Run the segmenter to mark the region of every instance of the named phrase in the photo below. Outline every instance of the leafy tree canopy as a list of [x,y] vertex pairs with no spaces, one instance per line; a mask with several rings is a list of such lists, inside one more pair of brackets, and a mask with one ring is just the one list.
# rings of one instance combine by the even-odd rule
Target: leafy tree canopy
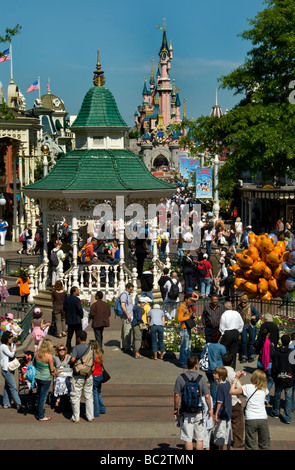
[[[239,35],[244,39],[251,42],[253,47],[248,52],[244,63],[229,74],[220,78],[220,88],[232,90],[236,96],[242,94],[241,101],[230,111],[220,118],[200,117],[194,122],[183,123],[190,128],[190,134],[194,140],[202,143],[200,150],[206,148],[212,153],[218,152],[225,147],[231,152],[226,162],[220,170],[220,178],[233,181],[238,179],[244,171],[250,171],[253,176],[260,170],[264,179],[273,181],[274,177],[286,174],[295,177],[295,167],[294,163],[295,147],[294,131],[295,121],[295,83],[295,35],[294,27],[295,23],[295,2],[288,0],[265,0],[266,8],[253,19],[248,20],[250,28]],[[192,143],[187,137],[185,142],[192,147]]]

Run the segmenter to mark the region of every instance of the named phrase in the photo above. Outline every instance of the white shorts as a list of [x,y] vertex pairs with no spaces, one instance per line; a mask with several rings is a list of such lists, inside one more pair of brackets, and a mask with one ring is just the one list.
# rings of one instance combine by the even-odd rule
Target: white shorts
[[206,433],[206,437],[203,441],[203,448],[205,449],[210,448],[211,437],[212,433],[212,429],[207,429]]
[[30,248],[34,246],[34,243],[32,239],[28,239],[27,242],[27,246]]
[[231,443],[231,421],[221,420],[219,420],[215,428],[214,429],[214,444],[218,446],[227,445]]
[[205,413],[201,412],[197,414],[191,414],[183,413],[183,419],[180,426],[181,430],[180,439],[186,442],[192,442],[194,438],[197,441],[203,441],[203,442],[207,440],[206,417]]

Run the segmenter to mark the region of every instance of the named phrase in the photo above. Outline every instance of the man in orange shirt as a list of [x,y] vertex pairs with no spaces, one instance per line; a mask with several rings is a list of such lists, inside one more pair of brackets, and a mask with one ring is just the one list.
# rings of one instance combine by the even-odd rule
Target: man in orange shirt
[[179,305],[178,310],[178,321],[180,324],[180,332],[181,342],[179,360],[179,366],[185,368],[187,364],[187,360],[190,355],[191,349],[191,330],[193,329],[194,333],[198,331],[195,327],[191,328],[186,322],[191,319],[193,319],[193,316],[189,309],[190,303],[191,305],[192,298],[191,294],[184,294],[184,301]]

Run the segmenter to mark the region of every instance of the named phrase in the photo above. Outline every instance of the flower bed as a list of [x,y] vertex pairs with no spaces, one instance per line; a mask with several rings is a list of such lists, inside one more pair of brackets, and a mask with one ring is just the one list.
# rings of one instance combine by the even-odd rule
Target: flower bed
[[[169,320],[166,324],[164,330],[164,339],[165,351],[179,352],[180,348],[180,338],[179,329],[180,331],[179,323],[175,320]],[[195,334],[192,330],[191,341],[191,348],[192,352],[201,352],[206,343],[204,328],[202,324],[202,318],[200,314],[194,318],[196,319],[198,332]],[[285,316],[273,315],[273,322],[279,327],[279,331],[280,337],[285,334],[291,335],[295,330],[295,318],[289,318]],[[262,327],[263,323],[262,316],[257,323],[257,332]],[[278,346],[281,346],[280,340]]]
[[[180,329],[179,323],[175,319],[167,321],[165,325],[164,332],[164,341],[165,351],[175,352],[179,352],[181,342],[179,333]],[[206,344],[205,339],[204,327],[203,327],[201,319],[201,315],[195,317],[197,325],[198,332],[196,333],[192,331],[191,338],[191,342],[192,346],[191,348],[192,352],[201,351]]]

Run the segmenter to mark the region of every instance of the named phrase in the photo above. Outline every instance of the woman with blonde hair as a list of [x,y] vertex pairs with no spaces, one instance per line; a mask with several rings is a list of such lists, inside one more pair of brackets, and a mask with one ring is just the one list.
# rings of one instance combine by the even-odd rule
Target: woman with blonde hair
[[260,450],[269,450],[270,444],[270,438],[268,424],[268,418],[265,407],[265,399],[268,393],[267,382],[267,377],[264,371],[260,369],[256,369],[251,377],[251,383],[236,388],[237,382],[241,379],[242,373],[241,371],[237,371],[230,390],[230,395],[244,395],[246,399],[244,414],[245,414],[245,450],[256,450],[257,439],[258,437],[258,446]]
[[95,354],[94,369],[92,374],[93,378],[93,390],[94,412],[94,417],[98,417],[102,414],[105,414],[106,410],[101,393],[101,388],[103,377],[103,354],[98,342],[92,339],[89,343]]
[[35,380],[37,385],[38,395],[39,399],[38,400],[36,417],[40,422],[52,420],[51,418],[45,416],[45,404],[46,400],[51,384],[52,376],[57,377],[60,371],[56,371],[54,365],[52,351],[53,353],[53,344],[50,339],[44,338],[36,354],[35,359],[36,371],[35,376]]

